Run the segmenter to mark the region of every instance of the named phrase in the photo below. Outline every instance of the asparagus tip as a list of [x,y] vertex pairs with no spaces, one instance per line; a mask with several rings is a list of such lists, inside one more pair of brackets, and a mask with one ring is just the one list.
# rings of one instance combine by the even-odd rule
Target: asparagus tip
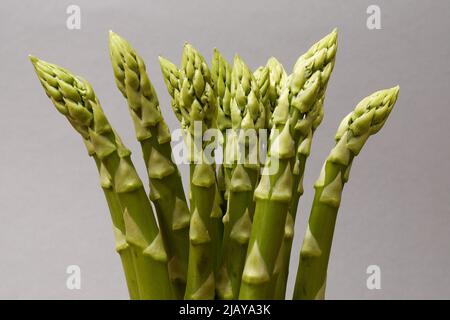
[[118,34],[111,30],[109,30],[109,45],[112,46],[116,46],[119,44],[127,43],[125,42],[127,41],[118,35]]
[[28,55],[28,56],[32,64],[35,65],[39,60],[38,58],[31,54]]
[[400,86],[397,84],[396,86],[391,88],[390,91],[391,91],[391,95],[393,98],[393,102],[394,104],[397,100],[400,89]]
[[108,33],[109,35],[109,44],[112,45],[113,45],[114,40],[115,41],[120,41],[121,39],[121,38],[118,34],[111,30],[110,29]]
[[333,43],[337,42],[338,33],[338,29],[336,28],[335,27],[329,35],[330,39],[329,37],[331,43]]
[[158,59],[161,67],[163,68],[164,67],[168,67],[173,64],[171,63],[173,62],[171,62],[166,58],[161,55],[158,55]]
[[397,85],[391,89],[395,92],[396,95],[398,95],[399,89],[400,91],[400,87],[401,86]]

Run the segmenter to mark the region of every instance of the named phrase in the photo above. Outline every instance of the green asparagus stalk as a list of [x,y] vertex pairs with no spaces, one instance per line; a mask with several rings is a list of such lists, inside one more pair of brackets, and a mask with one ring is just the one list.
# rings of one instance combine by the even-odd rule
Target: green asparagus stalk
[[[227,212],[224,218],[223,254],[222,263],[219,273],[218,290],[218,296],[222,299],[238,299],[241,280],[251,229],[252,219],[254,211],[253,193],[258,179],[260,167],[258,160],[258,130],[265,127],[265,108],[261,100],[258,83],[252,74],[250,70],[237,55],[234,60],[231,79],[231,116],[233,132],[227,147],[227,156],[224,165],[226,171],[230,171],[230,177]],[[252,141],[246,141],[246,137],[252,138]]]
[[[100,178],[100,185],[103,191],[110,213],[113,224],[113,228],[115,239],[116,250],[120,257],[124,271],[128,290],[130,298],[133,300],[139,299],[139,291],[134,263],[135,263],[131,248],[124,237],[125,231],[125,227],[123,217],[123,211],[119,201],[118,196],[113,189],[113,186],[109,177],[105,175],[105,169],[97,155],[96,155],[93,147],[89,140],[83,140],[88,151],[88,155],[94,159]],[[44,76],[49,77],[40,71],[41,66],[37,65],[39,61],[36,57],[30,56],[31,61],[35,67],[39,77],[39,73],[42,73]],[[43,84],[47,93],[46,85]],[[40,78],[41,82],[45,80]],[[47,79],[51,81],[51,77]]]
[[358,155],[368,138],[380,130],[385,123],[398,97],[399,86],[393,88],[379,91],[363,99],[350,114],[343,119],[336,134],[336,143],[325,162],[319,178],[315,184],[315,195],[307,229],[300,254],[300,260],[294,294],[294,299],[323,299],[325,294],[327,269],[337,214],[341,199],[344,184],[348,181],[350,170],[354,157]]
[[130,159],[131,153],[123,144],[118,136],[109,123],[92,88],[88,82],[66,70],[57,66],[32,57],[31,59],[39,79],[47,95],[51,99],[57,110],[65,116],[76,131],[80,133],[90,149],[100,162],[100,175],[102,183],[106,185],[111,185],[123,210],[124,234],[119,227],[115,229],[117,238],[121,241],[123,247],[130,247],[133,254],[140,299],[173,299],[174,297],[167,269],[167,256],[151,206],[141,182]]
[[306,162],[310,153],[312,139],[315,131],[323,119],[324,111],[323,105],[326,85],[334,65],[334,59],[336,52],[336,43],[329,46],[329,43],[320,42],[312,46],[308,52],[300,57],[295,64],[294,69],[298,69],[307,68],[309,59],[315,54],[325,50],[329,62],[328,69],[324,69],[322,76],[325,84],[318,96],[318,100],[313,109],[309,114],[309,118],[304,127],[298,140],[296,158],[294,167],[292,196],[289,211],[286,219],[285,230],[285,234],[276,264],[274,272],[276,279],[276,284],[274,298],[278,300],[285,299],[287,282],[288,280],[292,243],[294,236],[294,228],[299,199],[303,193],[303,179]]
[[274,297],[277,276],[275,267],[284,236],[285,225],[293,194],[295,176],[298,169],[295,162],[296,156],[296,147],[303,138],[308,135],[319,104],[324,94],[334,63],[337,41],[337,33],[335,29],[334,31],[315,44],[299,59],[294,70],[281,93],[272,116],[272,130],[269,142],[270,146],[261,179],[254,193],[256,204],[253,225],[239,295],[239,299],[270,299]]
[[[263,105],[265,109],[265,116],[266,122],[264,127],[265,131],[265,137],[259,140],[259,148],[266,152],[267,152],[267,138],[270,132],[270,127],[268,117],[271,117],[270,102],[270,69],[266,66],[261,66],[255,70],[253,74],[258,86],[260,95],[260,100]],[[258,182],[261,175],[259,173],[258,178]],[[262,159],[259,160],[262,161]]]
[[118,87],[128,102],[129,110],[133,121],[137,139],[140,142],[150,184],[150,197],[155,207],[163,240],[168,257],[169,274],[173,283],[177,297],[182,298],[185,292],[189,246],[189,224],[190,216],[184,193],[181,177],[176,165],[172,160],[171,138],[170,133],[161,113],[156,92],[148,77],[145,65],[142,59],[126,40],[110,31],[110,55],[116,81]]
[[[214,163],[204,156],[205,149],[207,145],[201,138],[207,129],[217,128],[217,100],[214,91],[210,72],[203,56],[190,45],[186,44],[183,51],[182,64],[181,69],[177,71],[175,67],[165,59],[160,61],[163,73],[169,92],[173,98],[173,108],[181,123],[182,128],[186,131],[185,139],[188,147],[190,166],[190,203],[191,215],[189,235],[190,240],[188,270],[185,299],[215,299],[215,280],[216,258],[220,241],[219,236],[219,224],[222,217],[220,205],[220,195],[217,187]],[[172,86],[171,74],[178,74],[172,78],[178,78],[178,83]]]
[[[220,53],[216,48],[215,48],[211,65],[211,75],[213,82],[215,95],[216,93],[218,110],[217,115],[217,125],[222,134],[223,139],[222,146],[223,154],[226,154],[226,146],[227,142],[226,137],[227,130],[231,129],[231,112],[230,108],[231,96],[231,67],[224,57]],[[221,197],[221,203],[222,213],[225,214],[227,207],[229,174],[229,170],[225,170],[222,162],[218,168],[217,182]],[[221,256],[218,262],[220,263]]]
[[[94,158],[100,177],[100,183],[106,199],[113,223],[113,228],[115,239],[116,249],[121,259],[129,294],[131,300],[140,300],[139,289],[135,267],[135,260],[131,248],[124,237],[125,231],[125,226],[123,218],[123,211],[117,194],[115,193],[110,179],[105,179],[104,169],[100,160],[96,155],[92,147],[89,147],[88,154]],[[85,141],[86,146],[90,145],[89,141]]]
[[224,132],[232,127],[231,122],[231,72],[232,68],[226,60],[220,53],[217,49],[214,49],[213,59],[211,65],[211,77],[213,81],[214,85],[214,89],[217,99],[217,104],[218,108],[217,113],[217,123],[218,129]]

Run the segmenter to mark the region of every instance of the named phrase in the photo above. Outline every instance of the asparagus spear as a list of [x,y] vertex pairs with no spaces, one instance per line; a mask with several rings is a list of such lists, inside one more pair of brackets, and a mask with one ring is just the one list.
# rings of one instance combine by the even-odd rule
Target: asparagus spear
[[[218,295],[221,299],[238,299],[242,273],[244,266],[254,210],[253,193],[258,179],[260,167],[258,161],[258,130],[265,127],[265,108],[261,100],[258,83],[252,74],[250,70],[237,55],[234,60],[231,79],[231,116],[233,132],[227,150],[227,160],[224,164],[226,171],[230,171],[230,177],[227,212],[224,218],[223,254],[222,265],[219,272]],[[246,141],[246,137],[250,137],[253,141]]]
[[294,235],[294,228],[299,199],[303,193],[303,179],[306,162],[310,152],[312,140],[315,131],[320,124],[323,118],[323,104],[326,87],[334,65],[334,59],[336,52],[336,45],[332,45],[327,48],[327,43],[320,40],[317,44],[313,45],[309,51],[298,59],[293,69],[305,68],[308,63],[308,59],[315,53],[317,53],[326,48],[327,55],[329,60],[329,68],[324,70],[322,74],[325,84],[318,96],[318,100],[312,111],[299,139],[297,145],[297,153],[294,168],[292,197],[289,211],[286,220],[284,233],[284,237],[274,271],[276,281],[274,299],[285,299],[286,289],[289,271],[292,243]]
[[100,177],[100,183],[106,199],[113,223],[113,229],[115,238],[116,250],[120,256],[124,271],[129,294],[131,300],[136,300],[140,299],[139,289],[135,267],[135,260],[131,248],[124,237],[125,231],[125,226],[123,218],[123,211],[118,196],[113,189],[110,177],[107,174],[100,160],[94,151],[89,141],[85,141],[86,146],[88,146],[88,154],[94,158]]
[[298,140],[294,174],[293,175],[293,187],[290,208],[286,220],[285,228],[284,232],[285,234],[274,271],[276,278],[276,283],[274,299],[285,299],[286,289],[289,271],[292,243],[294,235],[294,228],[299,199],[303,193],[303,179],[306,162],[310,153],[312,139],[315,131],[320,124],[323,118],[323,104],[326,87],[334,65],[334,59],[336,52],[336,44],[327,47],[328,43],[321,41],[312,46],[310,50],[299,58],[295,64],[294,69],[304,68],[309,63],[308,61],[312,56],[326,49],[327,59],[329,59],[329,64],[322,74],[325,84],[318,96],[318,100],[307,121]]
[[[265,136],[264,138],[260,139],[259,143],[259,147],[262,151],[267,152],[267,138],[270,131],[270,127],[268,118],[270,118],[272,112],[270,109],[270,71],[269,67],[265,66],[261,66],[255,70],[253,74],[258,86],[260,95],[260,100],[263,105],[265,109],[265,116],[266,122],[264,128],[265,132],[261,131],[259,132],[260,134],[263,132]],[[258,176],[258,181],[259,183],[260,174]],[[259,160],[262,161],[262,159]]]
[[[210,159],[205,158],[204,153],[207,146],[201,139],[206,130],[217,127],[217,102],[209,69],[202,55],[190,45],[186,44],[183,50],[182,65],[180,70],[176,71],[176,67],[164,60],[160,59],[162,69],[169,92],[173,96],[173,107],[186,133],[185,137],[189,152],[190,170],[190,203],[191,215],[189,236],[190,240],[188,270],[185,299],[213,299],[215,295],[215,282],[216,254],[219,243],[219,225],[221,217],[220,197],[217,185],[214,165]],[[177,85],[172,85],[170,78],[172,72],[178,80]]]
[[329,77],[333,68],[337,42],[337,30],[332,32],[310,48],[304,55],[300,57],[293,71],[281,93],[272,116],[272,130],[268,155],[261,178],[255,193],[256,206],[251,235],[239,295],[239,299],[270,299],[274,297],[277,276],[275,267],[283,239],[286,220],[290,206],[298,164],[295,163],[296,147],[302,139],[309,134],[310,128],[326,88]]
[[114,230],[125,248],[127,244],[131,249],[135,262],[136,277],[139,287],[139,298],[144,299],[170,299],[174,298],[167,268],[167,257],[152,209],[141,182],[130,159],[131,152],[124,146],[119,137],[110,125],[90,84],[85,80],[60,67],[32,57],[31,59],[39,79],[46,93],[53,103],[57,110],[65,116],[76,131],[80,133],[92,152],[99,159],[101,181],[107,185],[111,185],[123,210],[124,234],[119,227]]
[[[115,239],[116,250],[120,256],[125,276],[130,297],[133,300],[139,299],[139,291],[134,263],[135,263],[131,248],[124,237],[125,231],[125,227],[123,217],[123,211],[119,201],[118,196],[114,190],[110,178],[106,173],[105,169],[97,155],[96,155],[93,147],[89,140],[82,139],[87,149],[88,155],[94,159],[99,175],[101,187],[105,196],[113,224],[113,228]],[[53,81],[49,76],[41,71],[42,66],[40,61],[34,56],[30,56],[30,59],[36,69],[39,79],[43,85],[45,90],[52,90],[51,88],[46,89],[46,86],[51,86],[49,84],[45,84],[41,81]],[[48,78],[48,80],[41,79],[41,73],[43,78],[44,77]],[[58,93],[54,92],[54,96]]]
[[[217,113],[217,125],[222,134],[223,139],[222,146],[224,156],[226,152],[227,136],[227,130],[231,129],[231,113],[230,109],[231,95],[231,67],[224,57],[220,53],[216,48],[214,51],[211,67],[211,77],[214,84],[214,89],[217,99],[218,112]],[[221,206],[223,215],[226,212],[228,195],[229,170],[225,170],[222,162],[218,168],[217,182],[221,197]],[[220,256],[219,262],[220,264],[221,257]]]
[[188,237],[190,216],[184,193],[180,174],[176,165],[172,160],[172,151],[170,143],[171,138],[169,130],[162,116],[157,95],[148,77],[145,65],[142,59],[126,40],[110,31],[110,55],[117,86],[127,100],[136,133],[137,140],[140,142],[149,179],[151,199],[155,206],[162,235],[168,257],[169,274],[173,283],[177,297],[182,298],[185,291],[189,246],[189,241]]
[[362,100],[350,114],[343,119],[336,134],[336,144],[326,160],[319,178],[315,184],[315,195],[308,226],[300,253],[300,260],[294,294],[294,299],[323,299],[325,294],[327,269],[336,219],[344,184],[348,181],[350,170],[354,157],[358,155],[369,136],[379,131],[384,125],[397,99],[399,86],[376,92]]
[[214,84],[214,89],[217,99],[217,104],[218,108],[217,113],[217,123],[218,129],[224,132],[228,129],[231,129],[231,110],[230,106],[231,102],[231,67],[224,57],[220,53],[216,48],[214,51],[211,67],[211,77]]

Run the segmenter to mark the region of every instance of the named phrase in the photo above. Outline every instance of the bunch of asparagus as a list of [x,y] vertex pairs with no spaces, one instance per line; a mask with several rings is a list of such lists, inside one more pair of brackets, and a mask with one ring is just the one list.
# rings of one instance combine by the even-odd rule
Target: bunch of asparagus
[[[299,57],[289,76],[278,59],[270,58],[266,64],[253,72],[238,55],[231,64],[215,49],[210,69],[202,54],[189,44],[185,44],[180,68],[165,58],[159,57],[163,77],[172,100],[171,105],[184,133],[190,169],[190,189],[187,203],[180,174],[172,156],[171,134],[161,112],[157,95],[147,74],[144,62],[127,41],[111,31],[109,39],[110,57],[117,87],[126,99],[147,170],[150,193],[148,197],[131,159],[131,154],[108,120],[91,86],[87,81],[56,65],[30,57],[43,88],[56,108],[82,137],[88,153],[95,161],[113,224],[116,247],[121,259],[131,299],[285,299],[297,206],[303,191],[303,176],[314,133],[324,117],[324,101],[327,85],[334,66],[337,47],[337,31],[333,30]],[[335,223],[344,185],[348,180],[352,162],[370,136],[382,128],[396,101],[399,86],[376,92],[365,98],[343,119],[335,137],[336,144],[326,160],[319,178],[315,184],[316,191],[302,248],[293,299],[324,299],[327,269]],[[220,143],[223,150],[223,163],[214,163],[214,148]],[[212,128],[217,133],[211,143],[196,138],[206,136]],[[267,144],[261,144],[264,134],[269,137]],[[262,159],[265,150],[267,159]]]

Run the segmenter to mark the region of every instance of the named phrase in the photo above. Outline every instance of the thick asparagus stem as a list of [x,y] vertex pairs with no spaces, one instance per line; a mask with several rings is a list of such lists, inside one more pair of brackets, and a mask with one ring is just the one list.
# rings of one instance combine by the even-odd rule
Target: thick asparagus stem
[[306,232],[300,254],[300,258],[294,294],[294,299],[323,299],[325,294],[327,268],[338,209],[340,204],[344,184],[348,181],[350,170],[354,157],[358,155],[369,136],[379,131],[384,125],[397,99],[399,86],[393,88],[379,91],[363,99],[350,114],[343,119],[336,135],[336,144],[330,153],[323,167],[319,178],[315,184],[315,196],[309,219],[308,228]]
[[[296,148],[309,134],[312,123],[315,118],[329,78],[334,65],[334,61],[337,44],[337,33],[336,29],[313,46],[304,54],[300,57],[279,98],[272,116],[272,129],[268,157],[258,186],[255,192],[256,207],[251,235],[242,280],[239,299],[270,299],[274,298],[278,268],[275,268],[284,236],[285,225],[293,194],[294,180],[300,164],[296,162]],[[282,132],[277,134],[277,130]]]
[[230,177],[227,212],[224,217],[223,254],[222,264],[219,272],[218,295],[220,299],[238,299],[239,291],[251,229],[252,219],[254,211],[253,193],[258,179],[260,167],[258,160],[258,130],[265,127],[265,108],[262,103],[258,84],[250,70],[237,55],[234,60],[231,79],[231,116],[233,132],[227,147],[227,156],[224,165],[226,171],[230,171]]
[[133,121],[137,139],[140,142],[147,170],[150,186],[150,199],[154,203],[164,244],[168,255],[169,274],[173,283],[177,297],[182,298],[185,292],[189,247],[189,224],[190,216],[184,192],[180,174],[176,165],[172,160],[172,150],[170,144],[171,139],[170,132],[162,116],[157,96],[147,74],[145,65],[142,59],[131,46],[128,42],[114,33],[110,31],[110,55],[116,81],[118,87],[128,102],[129,110]]
[[[186,133],[185,137],[189,152],[190,170],[190,203],[191,215],[189,236],[190,240],[188,270],[185,299],[215,299],[215,281],[216,253],[220,242],[219,233],[222,215],[220,205],[220,196],[217,186],[214,162],[205,156],[205,149],[208,145],[202,139],[204,133],[208,129],[217,127],[217,102],[209,69],[203,57],[191,45],[186,44],[183,51],[182,64],[180,71],[165,59],[160,59],[162,69],[169,92],[173,98],[173,108]],[[176,85],[172,79],[179,79]]]
[[88,82],[66,70],[57,66],[32,57],[31,60],[47,95],[51,99],[57,110],[65,116],[72,125],[83,137],[89,148],[98,159],[100,163],[101,180],[106,184],[111,184],[123,211],[123,217],[125,233],[124,235],[119,228],[115,229],[117,237],[131,248],[135,261],[136,276],[139,287],[139,298],[144,299],[170,299],[174,298],[172,287],[169,278],[167,267],[167,257],[151,206],[140,180],[130,159],[131,153],[123,144],[109,123],[92,88]]

